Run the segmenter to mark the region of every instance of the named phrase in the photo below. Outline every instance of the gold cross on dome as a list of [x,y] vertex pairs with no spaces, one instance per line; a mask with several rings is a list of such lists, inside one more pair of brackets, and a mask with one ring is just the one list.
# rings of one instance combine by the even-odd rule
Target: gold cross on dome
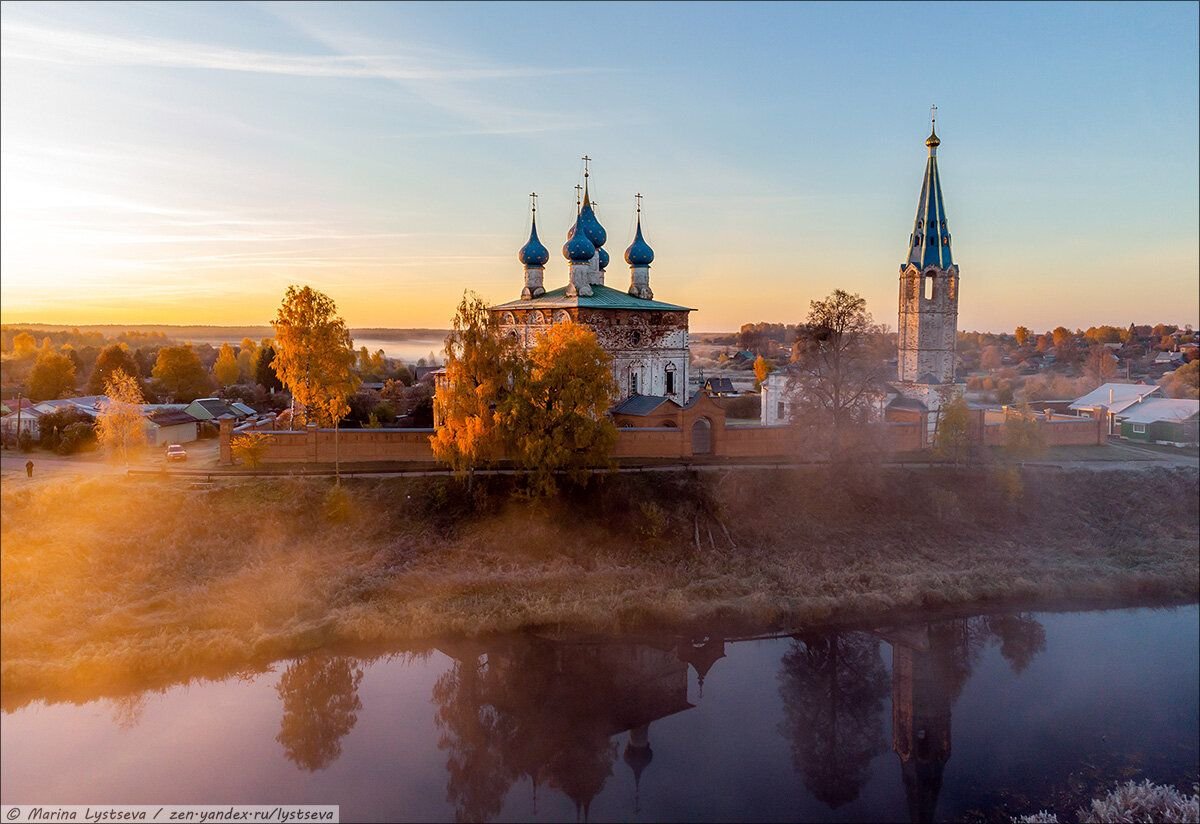
[[591,158],[585,154],[582,158],[585,165],[584,173],[585,177],[589,176],[589,165]]
[[635,196],[637,207],[637,211],[640,215],[641,207],[641,203],[643,195],[639,191]]
[[936,114],[937,108],[936,104],[932,104],[930,109],[931,113],[931,125],[935,130],[936,124]]

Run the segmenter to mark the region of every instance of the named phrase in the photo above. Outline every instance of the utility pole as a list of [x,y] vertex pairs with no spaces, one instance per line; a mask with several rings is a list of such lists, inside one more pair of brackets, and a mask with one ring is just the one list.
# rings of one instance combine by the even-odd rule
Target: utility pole
[[16,445],[19,451],[20,445],[21,428],[22,418],[22,398],[20,390],[18,390],[17,397],[17,422]]

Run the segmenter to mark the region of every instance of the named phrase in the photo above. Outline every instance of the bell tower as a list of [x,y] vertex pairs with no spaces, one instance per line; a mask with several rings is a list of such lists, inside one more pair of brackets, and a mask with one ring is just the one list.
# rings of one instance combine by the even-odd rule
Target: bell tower
[[931,133],[925,142],[929,153],[913,229],[909,240],[907,260],[900,266],[898,329],[898,379],[901,384],[913,384],[913,396],[932,394],[918,387],[941,387],[955,384],[955,354],[959,293],[959,267],[953,262],[951,243],[937,165],[937,151],[940,141],[936,133],[936,106],[931,109]]

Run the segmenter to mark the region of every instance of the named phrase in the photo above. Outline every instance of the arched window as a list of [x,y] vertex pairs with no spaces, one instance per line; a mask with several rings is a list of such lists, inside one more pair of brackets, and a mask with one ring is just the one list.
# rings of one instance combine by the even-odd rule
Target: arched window
[[673,362],[668,362],[665,368],[665,395],[672,395],[676,394],[675,381],[675,366]]
[[529,316],[529,322],[535,324],[545,324],[545,317],[540,310],[536,310]]
[[505,312],[502,317],[502,323],[506,325],[511,325],[515,323],[515,318],[512,312]]
[[565,310],[560,309],[555,312],[553,316],[554,323],[566,323],[571,322],[571,315]]
[[934,286],[935,276],[931,273],[924,276],[924,298],[927,300],[932,300],[934,296]]
[[628,382],[629,392],[630,396],[638,394],[638,376],[636,368],[630,367]]

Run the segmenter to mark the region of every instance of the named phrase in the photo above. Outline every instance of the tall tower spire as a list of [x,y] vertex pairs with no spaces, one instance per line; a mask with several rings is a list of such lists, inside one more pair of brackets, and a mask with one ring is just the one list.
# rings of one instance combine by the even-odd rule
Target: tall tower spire
[[[950,386],[955,382],[955,353],[959,291],[959,269],[952,259],[951,243],[937,160],[937,150],[941,142],[936,133],[936,105],[931,110],[931,132],[925,143],[928,149],[928,157],[905,262],[900,268],[900,287],[898,329],[898,379],[903,383],[930,386]],[[932,411],[938,404],[925,401]]]

